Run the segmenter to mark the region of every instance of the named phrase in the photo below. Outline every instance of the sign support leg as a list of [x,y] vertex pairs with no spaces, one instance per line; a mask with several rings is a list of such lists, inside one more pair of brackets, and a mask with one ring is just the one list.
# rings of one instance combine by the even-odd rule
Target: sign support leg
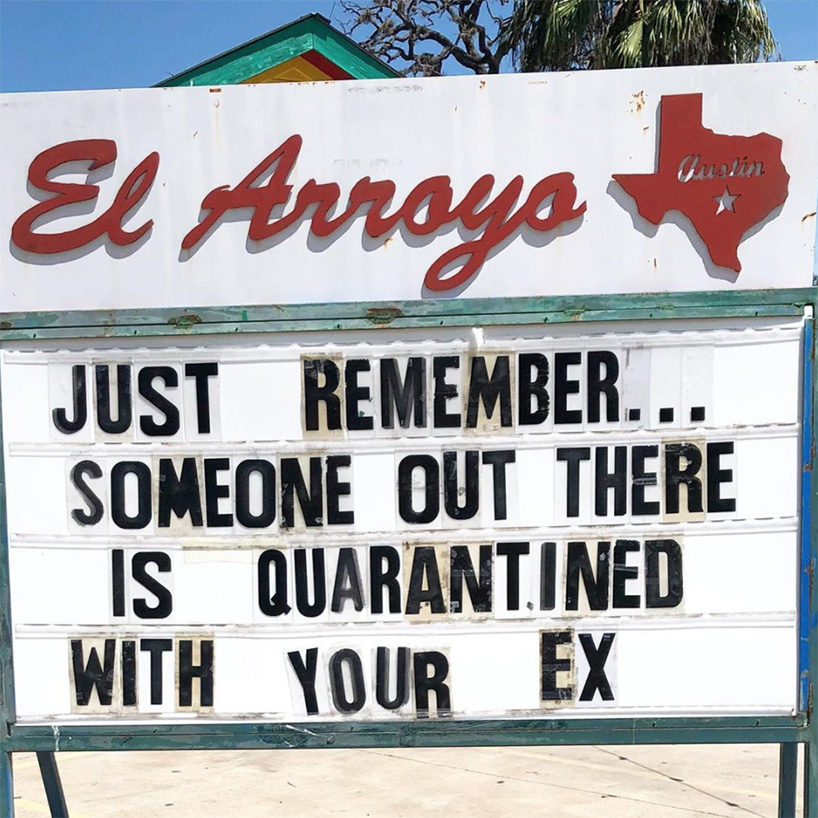
[[37,752],[37,758],[49,807],[52,818],[68,818],[68,812],[58,768],[54,752],[49,751]]
[[780,744],[779,768],[778,818],[794,818],[796,805],[796,787],[798,746],[796,742]]
[[818,516],[818,494],[813,487],[812,474],[815,463],[814,441],[818,435],[818,415],[815,411],[815,401],[818,397],[818,383],[811,373],[818,350],[818,339],[815,332],[816,305],[812,305],[812,309],[805,309],[807,320],[806,328],[812,341],[805,362],[805,370],[811,371],[805,386],[805,392],[812,399],[803,418],[804,428],[810,430],[811,435],[809,456],[805,458],[801,483],[809,500],[801,524],[809,539],[809,560],[808,564],[809,584],[808,669],[807,676],[809,680],[806,697],[802,697],[802,709],[807,710],[809,719],[808,740],[804,745],[804,817],[818,816],[818,723],[815,706],[815,676],[818,669],[818,594],[813,581],[818,545],[813,525]]
[[12,754],[5,749],[2,735],[0,735],[0,818],[13,818],[14,814],[14,802],[12,768]]

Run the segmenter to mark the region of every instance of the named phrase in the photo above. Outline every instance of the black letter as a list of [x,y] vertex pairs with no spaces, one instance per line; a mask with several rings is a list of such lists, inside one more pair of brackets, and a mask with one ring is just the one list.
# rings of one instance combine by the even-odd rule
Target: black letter
[[554,610],[555,606],[556,580],[556,542],[543,542],[541,546],[540,589],[540,610]]
[[111,553],[112,587],[112,610],[113,616],[120,617],[125,616],[125,586],[124,563],[124,549],[113,549]]
[[185,457],[182,462],[181,475],[177,475],[173,460],[169,458],[159,458],[158,523],[158,527],[170,527],[171,513],[182,519],[189,512],[191,524],[199,528],[203,523],[200,490],[195,457]]
[[627,511],[627,446],[614,446],[614,473],[608,474],[608,446],[601,446],[596,448],[595,473],[595,515],[600,516],[608,516],[608,493],[610,489],[614,489],[614,516],[620,516],[625,515]]
[[150,654],[151,705],[161,705],[163,702],[163,672],[162,653],[172,651],[173,647],[173,643],[171,639],[140,639],[140,651],[151,653]]
[[124,432],[130,427],[132,418],[131,405],[131,370],[129,365],[117,365],[117,420],[112,419],[110,395],[109,365],[96,365],[95,370],[97,401],[97,420],[100,430],[110,434],[119,434]]
[[615,699],[603,667],[609,655],[616,633],[603,633],[598,649],[594,644],[592,635],[588,633],[583,633],[578,636],[589,665],[589,671],[586,681],[579,698],[580,701],[591,701],[598,689],[603,701],[611,701]]
[[214,362],[206,363],[188,363],[185,367],[185,377],[195,377],[198,433],[203,434],[210,433],[211,429],[210,414],[210,399],[208,378],[218,376],[218,363]]
[[[676,541],[669,539],[646,541],[645,545],[646,563],[646,608],[667,608],[676,607],[682,602],[683,590],[682,554],[679,544]],[[667,592],[666,596],[661,596],[660,583],[660,567],[659,560],[660,554],[665,554],[667,562]]]
[[722,455],[731,454],[735,451],[733,442],[716,442],[707,444],[707,509],[708,513],[725,512],[732,512],[736,510],[736,500],[731,498],[722,498],[720,494],[720,484],[733,482],[733,469],[720,469],[720,459]]
[[390,661],[390,650],[385,647],[378,647],[376,655],[376,700],[379,705],[389,710],[396,710],[405,704],[408,698],[409,660],[409,649],[405,647],[397,648],[396,690],[394,698],[390,699],[388,694]]
[[[429,602],[431,613],[446,613],[446,608],[443,596],[434,546],[415,546],[407,596],[405,614],[418,614],[422,603]],[[424,575],[426,579],[427,590],[424,590]]]
[[461,422],[461,412],[451,413],[446,412],[447,399],[458,396],[458,386],[454,384],[447,384],[445,379],[447,369],[459,369],[460,365],[459,357],[455,356],[433,357],[434,396],[433,405],[433,424],[435,428],[447,428],[458,427]]
[[473,518],[479,509],[479,455],[477,451],[465,451],[465,497],[463,505],[458,505],[459,494],[457,452],[443,452],[444,488],[444,507],[449,517],[456,520],[465,520]]
[[[588,351],[587,376],[588,393],[587,398],[588,422],[600,422],[600,397],[603,392],[606,398],[606,420],[610,422],[619,420],[619,396],[616,384],[619,374],[619,363],[617,357],[612,351]],[[605,369],[605,378],[601,377],[603,365]]]
[[[151,487],[151,473],[148,465],[138,461],[123,461],[115,464],[111,470],[111,514],[113,522],[119,527],[125,529],[141,529],[148,525],[152,516]],[[132,517],[127,516],[125,504],[125,479],[128,474],[133,474],[137,479],[137,513]]]
[[76,701],[77,705],[84,706],[89,704],[92,691],[95,687],[101,705],[110,705],[112,701],[116,639],[105,639],[104,646],[104,669],[100,664],[99,658],[96,648],[90,648],[87,664],[83,660],[83,643],[81,639],[72,639],[71,643]]
[[579,517],[580,503],[580,461],[590,460],[590,447],[568,447],[556,449],[556,458],[558,462],[567,461],[566,500],[566,513],[568,517]]
[[158,571],[163,573],[171,572],[172,568],[170,555],[163,552],[157,551],[153,552],[140,552],[134,555],[132,562],[132,578],[139,583],[148,591],[156,596],[157,604],[153,607],[148,606],[144,598],[133,599],[133,611],[141,619],[160,619],[168,617],[172,611],[172,596],[170,590],[149,574],[146,570],[147,564],[155,564]]
[[[373,614],[383,614],[383,587],[387,588],[389,596],[389,613],[399,613],[401,609],[400,596],[400,586],[397,578],[400,571],[400,555],[396,548],[389,546],[371,546],[370,551],[370,586],[371,608]],[[383,564],[384,559],[388,562],[385,571]]]
[[507,558],[507,610],[519,610],[520,570],[520,556],[529,554],[529,542],[512,542],[510,543],[497,543],[497,557],[503,556]]
[[329,525],[342,524],[352,524],[354,520],[354,510],[347,510],[341,511],[339,507],[339,497],[351,495],[351,484],[347,482],[339,482],[338,475],[338,470],[342,468],[350,468],[352,458],[348,455],[328,455],[326,461],[327,521]]
[[475,613],[491,612],[492,608],[492,545],[479,545],[479,583],[476,576],[468,545],[452,545],[450,556],[450,610],[454,613],[463,613],[463,579],[465,578],[466,584],[472,607]]
[[95,525],[101,521],[103,514],[103,505],[99,498],[88,485],[85,479],[86,475],[99,479],[102,475],[102,470],[96,462],[89,460],[84,460],[77,463],[71,470],[71,481],[83,497],[88,506],[88,511],[81,509],[72,509],[71,514],[72,518],[80,525]]
[[179,707],[188,707],[192,705],[192,684],[194,676],[200,679],[200,707],[209,707],[213,705],[213,640],[207,639],[199,639],[200,665],[192,665],[193,645],[193,640],[179,640],[178,672],[179,686]]
[[[338,367],[331,359],[305,359],[303,363],[304,377],[304,407],[306,426],[307,431],[314,431],[320,429],[319,416],[319,401],[325,402],[327,421],[327,429],[341,429],[340,398],[335,394],[340,382],[340,375]],[[318,377],[321,373],[324,377],[324,386],[318,386]]]
[[[243,526],[247,528],[264,528],[269,526],[274,522],[276,513],[276,477],[274,464],[266,460],[242,460],[236,468],[235,477],[235,491],[236,519]],[[253,515],[250,508],[250,475],[255,472],[261,477],[261,509],[258,515]]]
[[372,417],[359,413],[358,405],[359,401],[371,401],[371,396],[369,387],[358,385],[358,373],[364,371],[370,371],[370,362],[365,359],[351,359],[346,361],[345,372],[345,401],[347,430],[372,430],[374,425]]
[[484,451],[482,457],[483,465],[491,465],[493,469],[493,482],[494,516],[495,521],[507,519],[506,464],[516,462],[516,454],[514,450],[499,450],[495,451]]
[[566,595],[565,606],[566,610],[578,610],[579,596],[579,579],[581,574],[590,610],[604,610],[608,609],[610,542],[597,542],[597,559],[596,578],[592,569],[586,542],[569,542],[567,550]]
[[394,429],[393,406],[397,411],[399,424],[403,428],[408,428],[414,411],[414,426],[423,427],[426,423],[426,374],[424,358],[418,357],[408,358],[405,380],[402,385],[396,358],[383,358],[380,363],[382,428]]
[[325,562],[323,548],[312,548],[312,557],[314,602],[309,604],[309,595],[307,575],[307,551],[303,548],[294,549],[295,569],[295,591],[297,608],[304,617],[315,617],[323,613],[326,606]]
[[[680,485],[685,483],[687,498],[687,511],[692,512],[699,512],[703,511],[701,480],[696,477],[702,465],[702,458],[698,447],[689,443],[679,443],[665,445],[665,477],[666,513],[679,513],[680,507]],[[680,466],[682,457],[687,462],[683,471]]]
[[226,458],[204,458],[205,493],[206,501],[207,526],[212,527],[228,527],[233,525],[233,515],[229,513],[219,513],[219,499],[229,497],[230,493],[229,486],[218,484],[218,472],[230,469],[230,459]]
[[[541,424],[548,416],[550,399],[546,388],[549,378],[549,365],[546,356],[540,353],[521,353],[519,357],[518,414],[520,425],[534,425]],[[531,409],[531,397],[536,399],[536,409]],[[534,380],[530,380],[532,367],[536,372]]]
[[570,671],[572,667],[572,658],[557,658],[557,646],[567,644],[572,645],[572,631],[541,631],[541,701],[564,701],[573,699],[573,687],[557,687],[557,673],[561,671]]
[[581,352],[566,352],[564,353],[555,353],[554,359],[555,377],[554,394],[555,392],[554,424],[582,423],[582,413],[580,409],[568,410],[567,405],[567,396],[571,394],[578,394],[580,390],[580,381],[573,379],[568,379],[568,367],[581,364]]
[[488,376],[486,361],[484,356],[473,356],[471,363],[470,381],[467,405],[467,417],[466,426],[474,429],[477,425],[479,410],[479,402],[482,401],[487,419],[491,419],[499,397],[500,405],[500,427],[512,427],[511,385],[509,359],[508,355],[501,355],[496,357],[491,377]]
[[661,512],[659,502],[645,501],[645,487],[657,485],[657,472],[645,472],[645,459],[658,457],[658,445],[643,445],[632,447],[632,511],[634,515],[657,515]]
[[[292,609],[288,604],[288,581],[286,557],[283,553],[275,549],[268,549],[260,555],[257,566],[258,580],[258,602],[260,611],[268,616],[277,616],[287,614]],[[270,563],[275,564],[275,593],[271,595],[270,576]]]
[[[363,708],[366,698],[362,665],[359,655],[353,649],[342,649],[334,653],[330,660],[330,677],[333,702],[337,710],[342,713],[355,713]],[[344,679],[343,665],[346,661],[352,685],[352,699],[348,698]]]
[[291,528],[295,525],[294,495],[297,495],[306,527],[317,527],[323,525],[323,499],[322,466],[321,457],[309,457],[310,475],[310,489],[308,493],[301,469],[301,464],[297,458],[282,458],[280,462],[281,478],[281,505],[282,527]]
[[339,549],[339,554],[331,605],[331,611],[340,612],[343,608],[343,604],[346,599],[351,599],[355,610],[360,612],[364,606],[361,577],[358,562],[357,553],[354,548],[344,547]]
[[613,573],[612,608],[639,608],[640,598],[638,594],[626,594],[626,580],[638,578],[639,568],[627,564],[627,554],[639,551],[640,547],[638,541],[632,540],[617,540],[614,547],[613,562]]
[[177,433],[180,427],[179,412],[178,408],[162,394],[152,387],[154,379],[159,378],[169,387],[178,387],[178,374],[174,368],[165,366],[146,366],[139,372],[138,381],[140,394],[157,409],[164,414],[166,419],[164,423],[157,424],[150,415],[140,415],[140,428],[148,436],[171,436]]
[[83,428],[87,419],[87,398],[85,366],[80,364],[72,367],[72,378],[73,398],[74,420],[68,421],[65,408],[55,408],[52,412],[52,416],[55,427],[64,434],[73,434]]
[[[437,518],[440,508],[439,486],[440,480],[439,465],[437,460],[431,455],[410,455],[405,457],[400,461],[398,469],[398,504],[400,517],[406,522],[419,524],[432,522]],[[415,468],[422,468],[425,476],[425,496],[424,509],[415,512],[412,502],[413,489],[412,484],[412,475]]]
[[298,651],[288,652],[288,657],[299,681],[302,685],[307,713],[313,715],[319,713],[315,688],[318,648],[309,648],[306,652],[306,664]]
[[[451,712],[451,700],[449,686],[444,683],[449,671],[448,659],[443,653],[436,651],[414,653],[415,694],[416,714],[418,718],[425,718],[429,716],[429,691],[434,691],[436,696],[437,710],[437,715],[441,717],[449,716]],[[434,669],[431,678],[428,673],[429,666]]]

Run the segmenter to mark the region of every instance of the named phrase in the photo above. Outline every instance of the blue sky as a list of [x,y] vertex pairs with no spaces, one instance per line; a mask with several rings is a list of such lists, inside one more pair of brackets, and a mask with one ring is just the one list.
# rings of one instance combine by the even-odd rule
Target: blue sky
[[[0,92],[36,91],[147,86],[305,14],[318,11],[338,23],[338,4],[332,0],[0,0]],[[767,0],[768,12],[785,60],[818,60],[818,0]]]

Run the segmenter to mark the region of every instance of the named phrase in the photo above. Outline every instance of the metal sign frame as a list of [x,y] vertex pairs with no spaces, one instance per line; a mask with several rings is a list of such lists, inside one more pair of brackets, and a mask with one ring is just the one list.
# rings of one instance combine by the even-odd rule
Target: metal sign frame
[[[12,753],[36,751],[53,784],[59,784],[51,753],[65,751],[196,749],[356,748],[470,746],[703,743],[780,743],[779,815],[794,815],[797,744],[805,744],[804,815],[818,815],[818,719],[814,719],[814,674],[818,666],[818,595],[812,581],[818,549],[818,498],[812,476],[818,427],[814,407],[818,395],[814,370],[816,346],[815,317],[818,287],[795,289],[614,296],[471,299],[415,302],[252,306],[179,311],[173,309],[48,313],[0,313],[0,343],[31,340],[194,336],[359,329],[559,324],[690,318],[805,317],[802,362],[802,411],[798,612],[798,711],[791,716],[624,718],[451,719],[423,721],[290,723],[208,722],[166,725],[154,723],[96,725],[18,724],[15,706],[4,459],[0,459],[0,816],[13,816]],[[52,811],[62,796],[53,788]]]

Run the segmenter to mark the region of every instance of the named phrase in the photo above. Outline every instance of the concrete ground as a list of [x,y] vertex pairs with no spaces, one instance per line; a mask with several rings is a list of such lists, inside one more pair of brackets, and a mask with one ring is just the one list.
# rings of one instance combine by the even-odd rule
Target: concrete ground
[[[584,747],[473,749],[428,749],[60,753],[57,757],[71,818],[218,818],[222,816],[294,818],[321,816],[392,818],[444,815],[448,818],[515,818],[519,816],[632,818],[771,817],[777,816],[778,746],[757,745],[732,746]],[[20,753],[14,760],[16,818],[40,818],[49,814],[35,756]]]

